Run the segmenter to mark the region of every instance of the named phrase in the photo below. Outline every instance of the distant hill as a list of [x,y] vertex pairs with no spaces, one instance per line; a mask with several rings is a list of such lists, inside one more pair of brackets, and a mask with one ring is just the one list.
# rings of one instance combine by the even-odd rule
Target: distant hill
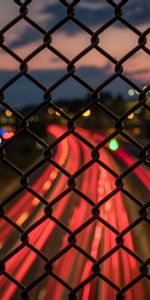
[[[43,91],[23,76],[9,87],[5,92],[5,97],[6,101],[14,107],[19,108],[30,105],[34,105],[39,103],[43,101]],[[53,91],[52,95],[54,99],[65,99],[68,101],[74,98],[79,99],[83,98],[87,95],[88,91],[80,84],[71,78],[70,78],[62,84]],[[88,67],[77,69],[77,74],[84,80],[88,82],[91,86],[95,88],[110,76],[107,69],[100,69]],[[65,74],[65,70],[60,70],[56,71],[52,70],[53,71],[41,71],[31,72],[32,75],[42,83],[45,87],[49,87],[58,80]],[[128,93],[129,86],[119,79],[116,79],[104,89],[104,92],[109,92],[115,96],[120,93],[126,100],[128,97]],[[16,75],[16,72],[4,72],[0,71],[0,86],[2,86],[11,78]]]

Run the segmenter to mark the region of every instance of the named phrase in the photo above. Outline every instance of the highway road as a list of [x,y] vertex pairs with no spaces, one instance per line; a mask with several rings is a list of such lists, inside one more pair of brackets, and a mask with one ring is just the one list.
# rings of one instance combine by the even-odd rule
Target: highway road
[[[147,300],[150,296],[147,279],[137,282],[132,288],[128,289],[128,283],[138,276],[140,263],[123,249],[119,249],[111,255],[106,257],[110,250],[117,247],[116,236],[139,217],[139,207],[129,198],[128,193],[116,192],[116,174],[120,174],[136,162],[135,158],[122,147],[112,153],[106,146],[97,151],[100,163],[96,160],[91,164],[91,146],[95,146],[104,139],[101,135],[77,127],[77,132],[89,141],[90,145],[86,145],[74,135],[70,134],[57,145],[53,160],[56,164],[49,164],[42,172],[32,185],[33,189],[51,205],[53,210],[51,218],[45,217],[44,204],[29,192],[24,192],[6,208],[6,215],[19,226],[27,231],[31,247],[24,245],[13,257],[9,257],[9,253],[21,245],[20,239],[21,235],[13,226],[7,223],[7,219],[0,222],[0,237],[1,257],[5,263],[5,274],[0,277],[0,299],[11,300],[20,300],[23,286],[28,286],[29,299],[36,300],[68,300],[68,294],[72,295],[72,288],[76,292],[77,300],[115,300],[120,288],[125,287],[125,300]],[[138,203],[147,201],[150,188],[150,175],[144,166],[139,166],[132,171],[132,175],[128,176],[123,181],[126,190],[136,196]],[[147,259],[149,254],[148,235],[148,227],[145,221],[134,229],[123,235],[124,245],[129,248],[131,252],[136,252],[143,260]],[[47,128],[49,134],[57,138],[63,135],[65,130],[64,126],[52,125]],[[48,277],[44,267],[49,258],[52,268]],[[99,219],[95,218],[96,211],[92,213],[92,209],[97,203],[100,211]],[[97,260],[99,264],[100,272],[94,273],[92,268]],[[32,285],[34,280],[41,276],[41,283]],[[41,253],[41,257],[34,252],[32,245]],[[88,276],[92,276],[92,280],[87,284]],[[22,286],[18,286],[14,280],[21,282]],[[14,279],[13,283],[7,274],[10,274]],[[74,180],[68,181],[71,175]],[[112,195],[109,200],[108,195]],[[37,224],[36,229],[33,224]],[[63,173],[61,168],[65,169]]]

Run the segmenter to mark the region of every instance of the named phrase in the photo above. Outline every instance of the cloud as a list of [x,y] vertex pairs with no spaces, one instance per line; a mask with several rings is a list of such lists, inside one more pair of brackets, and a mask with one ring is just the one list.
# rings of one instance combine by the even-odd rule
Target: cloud
[[90,2],[92,1],[83,1],[79,3],[81,9],[88,9],[94,11],[92,10],[103,9],[107,7],[107,3],[105,3],[98,1],[99,2],[95,1]]
[[145,82],[146,85],[146,83],[149,84],[150,78],[150,69],[144,68],[142,69],[138,69],[134,71],[130,71],[130,73],[128,75],[137,80]]
[[[75,9],[76,17],[82,22],[87,25],[91,27],[99,26],[103,24],[108,20],[114,16],[114,9],[110,4],[105,1],[87,0],[82,0],[76,5]],[[125,19],[127,17],[128,20],[134,23],[134,25],[138,26],[143,24],[144,23],[149,23],[150,21],[149,17],[150,5],[150,1],[148,0],[132,0],[127,3],[122,8],[124,15]],[[63,17],[66,11],[66,9],[64,9],[64,6],[59,4],[60,3],[55,2],[53,5],[49,4],[47,6],[43,7],[43,11],[46,14],[52,13],[54,15],[56,23],[59,20],[61,15]],[[117,26],[120,26],[121,22],[120,24],[118,21]],[[69,26],[65,29],[69,31]],[[76,28],[73,29],[76,31]]]
[[[62,31],[56,34],[52,43],[53,46],[65,55],[70,59],[72,59],[81,51],[90,44],[90,40],[89,35],[85,35],[85,34],[80,32],[75,34],[71,36],[66,33]],[[60,69],[64,68],[64,62],[53,55],[51,51],[45,50],[34,57],[29,64],[30,64],[31,69],[36,70],[47,70],[52,69],[50,70]],[[79,66],[93,66],[97,67],[99,64],[102,68],[106,63],[106,58],[102,56],[95,50],[94,55],[89,54],[79,61]],[[40,46],[43,41],[39,40],[30,43],[23,46],[21,45],[12,50],[19,55],[23,59],[39,46]],[[1,70],[10,70],[17,69],[17,65],[15,60],[10,57],[10,55],[3,51],[1,54]],[[100,61],[100,64],[97,63]]]
[[148,0],[131,0],[133,1],[128,1],[128,2],[123,8],[124,13],[124,17],[128,19],[129,21],[130,22],[136,26],[142,25],[144,23],[150,23],[150,19],[149,15],[150,9],[150,1]]
[[[98,28],[107,21],[114,16],[114,10],[111,5],[106,2],[102,1],[90,0],[81,0],[76,6],[75,13],[76,11],[76,16],[79,20],[92,29],[94,28]],[[66,10],[65,6],[58,1],[52,0],[51,1],[47,0],[37,0],[32,2],[28,7],[29,9],[29,16],[36,22],[46,30],[48,30],[63,18],[66,16]],[[18,24],[8,31],[6,35],[7,44],[12,47],[15,48],[21,45],[25,45],[33,41],[38,41],[40,33],[25,21],[21,20]],[[123,7],[124,17],[132,23],[137,26],[139,26],[146,23],[149,24],[150,1],[146,0],[140,1],[142,0],[131,0]],[[19,14],[19,9],[17,5],[9,0],[5,0],[7,1],[2,1],[0,15],[0,27],[2,27]],[[66,25],[59,29],[71,35],[83,30],[76,25],[70,20]],[[115,22],[116,27],[120,27],[121,23],[119,22]]]
[[[24,45],[28,43],[30,43],[30,41],[37,40],[39,39],[39,32],[30,25],[23,19],[16,24],[8,30],[5,34],[7,45],[11,46],[12,48],[20,45]],[[44,0],[42,1],[42,2],[39,0],[35,1],[30,2],[32,3],[28,6],[29,11],[28,16],[40,25],[44,27],[48,22],[52,22],[54,17],[51,13],[50,11],[48,15],[43,11],[43,7],[44,5],[48,5],[49,1],[50,0]],[[19,6],[14,3],[15,2],[8,0],[4,0],[6,1],[2,1],[1,5],[0,16],[0,29],[4,27],[11,21],[16,18],[19,14]],[[52,6],[55,2],[56,1],[51,0],[51,4]]]
[[[111,26],[111,28],[105,33],[100,36],[100,46],[109,53],[116,59],[121,59],[125,55],[134,47],[137,45],[138,41],[137,36],[129,30],[125,28],[120,28],[115,26]],[[66,32],[62,31],[58,31],[53,37],[52,46],[59,50],[64,55],[71,60],[75,57],[85,48],[90,45],[90,36],[82,32],[77,32],[71,36]],[[62,69],[66,70],[67,66],[65,63],[50,51],[46,49],[37,55],[29,62],[29,66],[30,70],[62,70]],[[103,68],[109,65],[110,73],[114,71],[114,65],[109,62],[110,61],[94,49],[82,58],[76,63],[77,68],[88,67],[93,67],[99,69]],[[150,61],[149,56],[145,52],[141,50],[135,55],[130,58],[124,65],[125,71],[134,75],[134,71],[141,69],[150,69]],[[28,55],[42,44],[42,40],[39,39],[23,46],[21,45],[13,49],[22,59],[25,59]],[[19,70],[19,64],[8,54],[2,50],[1,51],[0,55],[1,59],[1,70]],[[147,23],[139,28],[143,31],[147,28]],[[149,79],[148,78],[148,71],[145,75],[145,80]],[[144,80],[144,73],[143,75],[140,80]],[[108,73],[108,67],[107,70]]]
[[131,78],[135,80],[138,80],[146,84],[150,82],[150,59],[149,57],[144,51],[140,50],[130,59],[124,64],[124,72]]

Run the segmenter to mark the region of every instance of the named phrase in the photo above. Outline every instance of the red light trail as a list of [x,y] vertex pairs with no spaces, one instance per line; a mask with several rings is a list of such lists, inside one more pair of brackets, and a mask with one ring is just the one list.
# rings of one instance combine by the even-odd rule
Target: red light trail
[[[64,232],[61,238],[56,254],[66,249],[66,254],[54,262],[53,272],[71,287],[75,289],[80,300],[94,300],[98,299],[105,300],[109,299],[115,300],[120,287],[127,286],[129,282],[140,274],[139,269],[139,264],[130,254],[123,250],[118,250],[103,262],[101,268],[101,279],[97,277],[93,279],[90,283],[86,284],[88,277],[93,274],[92,269],[93,263],[100,260],[103,255],[107,255],[111,249],[116,247],[116,232],[120,232],[129,226],[129,221],[128,214],[124,199],[121,192],[115,193],[111,199],[101,204],[102,199],[115,190],[116,186],[115,184],[116,178],[112,175],[99,164],[96,162],[78,177],[75,180],[77,188],[90,199],[93,206],[98,203],[100,208],[100,216],[103,222],[95,221],[97,222],[90,221],[88,226],[84,230],[78,231],[80,225],[83,229],[85,221],[93,217],[92,212],[92,206],[84,199],[72,192],[65,192],[63,199],[58,200],[57,196],[68,189],[68,177],[50,163],[35,181],[32,186],[34,190],[46,199],[47,203],[51,203],[55,204],[53,210],[52,216],[60,221],[66,213],[68,213],[67,222],[68,232]],[[53,246],[49,243],[50,239],[55,240],[55,236],[57,227],[56,223],[46,218],[40,200],[28,192],[24,192],[7,211],[7,216],[14,221],[20,226],[24,226],[25,222],[32,226],[39,224],[37,228],[33,230],[29,230],[29,243],[39,250],[44,252],[45,245],[49,245],[49,255]],[[86,165],[91,159],[91,149],[86,146],[73,135],[69,135],[65,140],[58,144],[53,160],[73,176],[82,165]],[[37,254],[27,247],[23,246],[20,251],[10,259],[6,255],[6,272],[10,274],[18,281],[23,282],[25,277],[32,271],[33,266],[37,259]],[[43,293],[40,300],[45,300],[49,299],[49,294],[51,300],[61,300],[67,299],[68,291],[64,289],[63,285],[56,281],[55,276],[50,276],[46,283],[43,279]],[[100,154],[100,160],[110,168],[115,169],[116,162],[115,156],[121,160],[127,166],[131,166],[137,161],[123,149],[119,149],[113,152],[113,159],[105,147],[99,150]],[[16,299],[17,286],[8,280],[7,276],[2,276],[0,280],[1,296],[6,300]],[[12,226],[8,226],[7,219],[0,224],[2,248],[9,243],[10,236],[15,234],[15,230]],[[144,287],[141,281],[127,291],[125,300],[134,300],[138,294],[138,300],[146,300],[144,297]],[[147,171],[141,166],[133,171],[140,182],[149,190],[150,177]],[[78,129],[80,133],[94,146],[103,139],[100,136],[84,129]],[[73,247],[68,248],[68,241],[69,233],[74,232],[77,242],[75,243],[88,253],[89,259],[85,258],[84,254],[80,253],[77,248]],[[56,138],[60,137],[66,130],[62,127],[54,125],[48,127],[48,132]],[[135,251],[132,232],[129,231],[124,237],[124,243],[131,251]],[[39,291],[37,285],[37,292],[31,289],[31,299],[37,299]],[[12,248],[16,249],[21,246],[20,241],[17,239]],[[114,232],[104,225],[106,220],[114,228]],[[114,283],[112,288],[110,281]],[[81,283],[82,289],[78,288]],[[107,279],[107,284],[103,279]],[[41,217],[42,221],[38,223]],[[40,274],[44,273],[43,269]],[[57,248],[55,244],[53,248]]]

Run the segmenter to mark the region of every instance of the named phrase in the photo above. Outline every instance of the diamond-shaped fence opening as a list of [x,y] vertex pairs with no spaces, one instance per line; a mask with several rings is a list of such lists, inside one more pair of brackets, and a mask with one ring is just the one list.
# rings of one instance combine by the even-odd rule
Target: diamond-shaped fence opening
[[[150,295],[149,281],[150,277],[149,265],[150,265],[148,237],[149,233],[150,147],[149,138],[150,112],[149,65],[150,67],[149,29],[147,20],[140,26],[134,19],[141,17],[143,7],[139,3],[131,3],[126,0],[89,1],[75,0],[46,1],[45,5],[39,1],[25,0],[13,0],[2,4],[0,39],[0,57],[1,61],[0,80],[0,173],[1,177],[0,186],[1,192],[0,201],[0,280],[1,298],[9,300],[30,299],[45,300],[50,299],[109,300],[148,300]],[[131,19],[133,4],[135,8],[135,18]],[[143,1],[147,11],[149,2]],[[126,99],[121,95],[126,92]]]

